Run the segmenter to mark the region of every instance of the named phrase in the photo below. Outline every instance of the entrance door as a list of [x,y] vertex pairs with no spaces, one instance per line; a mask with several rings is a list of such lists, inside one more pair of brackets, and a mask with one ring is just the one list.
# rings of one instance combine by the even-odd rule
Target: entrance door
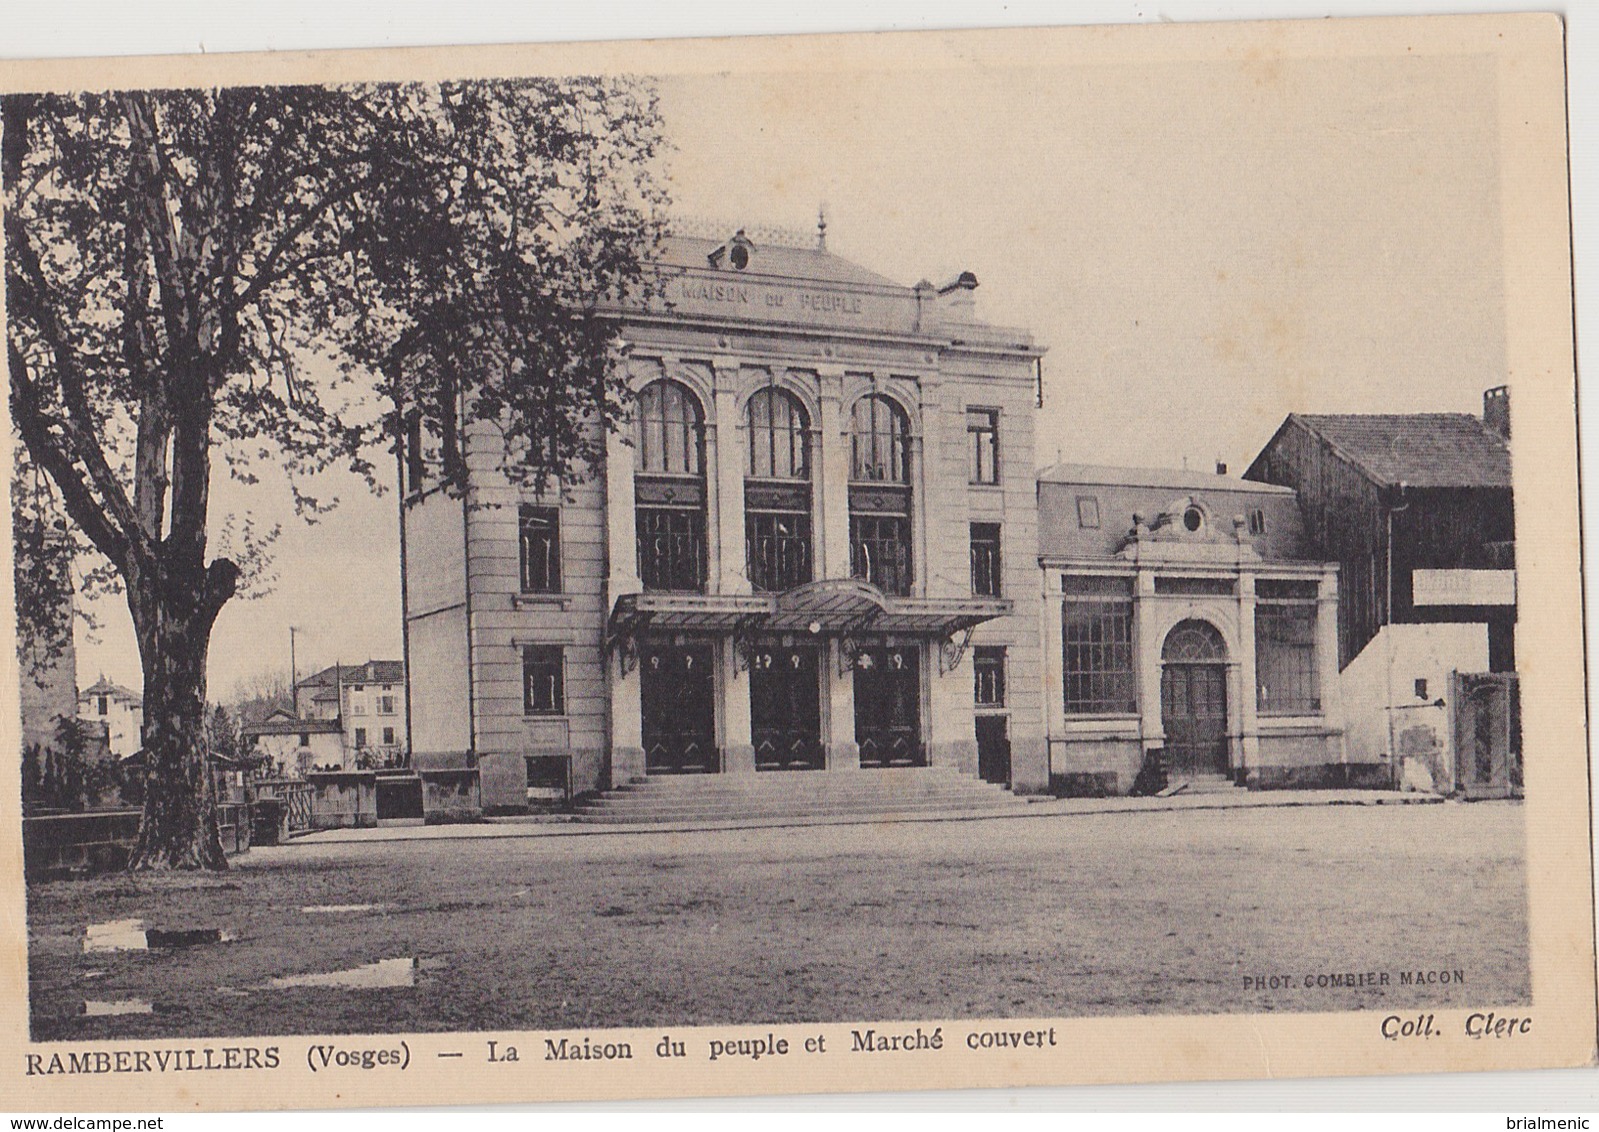
[[707,643],[676,644],[646,644],[640,647],[642,734],[647,774],[694,773],[714,773],[719,769],[714,726],[714,667],[712,646]]
[[375,780],[375,797],[376,817],[379,822],[403,820],[421,821],[424,817],[422,782],[417,775],[387,776],[379,774]]
[[1010,742],[1008,736],[1008,717],[1001,715],[978,715],[976,719],[976,738],[978,754],[978,772],[983,781],[1008,786],[1010,778]]
[[854,677],[855,727],[861,767],[924,766],[926,759],[920,737],[920,702],[919,649],[914,645],[861,647],[856,659]]
[[1225,644],[1218,630],[1206,622],[1188,619],[1172,629],[1163,647],[1162,696],[1162,723],[1165,734],[1169,778],[1174,781],[1224,777],[1229,774]]
[[762,642],[751,650],[749,665],[752,739],[757,770],[800,770],[821,769],[823,765],[820,719],[819,652],[814,646],[784,646],[776,642]]

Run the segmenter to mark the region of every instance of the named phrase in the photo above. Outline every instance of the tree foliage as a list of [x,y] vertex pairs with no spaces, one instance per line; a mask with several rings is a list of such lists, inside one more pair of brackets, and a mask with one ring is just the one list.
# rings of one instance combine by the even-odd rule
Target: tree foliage
[[214,555],[208,543],[213,470],[253,483],[264,462],[287,472],[299,512],[312,518],[330,506],[305,486],[317,472],[344,466],[376,489],[385,476],[377,455],[415,414],[437,435],[456,435],[463,413],[504,431],[509,473],[533,484],[586,471],[621,409],[621,391],[607,364],[613,333],[604,304],[642,282],[641,260],[659,234],[664,197],[651,169],[662,143],[652,93],[633,79],[579,77],[463,83],[9,95],[0,100],[11,410],[31,462],[48,475],[69,517],[110,564],[125,592],[143,662],[148,783],[136,867],[223,867],[204,769],[205,654],[216,613],[237,593],[242,572],[262,566],[266,534],[240,527],[234,555]]

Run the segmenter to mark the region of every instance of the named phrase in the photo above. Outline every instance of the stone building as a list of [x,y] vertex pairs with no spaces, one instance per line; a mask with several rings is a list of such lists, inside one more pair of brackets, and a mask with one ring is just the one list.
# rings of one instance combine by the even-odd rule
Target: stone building
[[1345,762],[1337,670],[1337,565],[1323,562],[1304,530],[1294,491],[1217,474],[1062,464],[1041,471],[1038,488],[1047,722],[1052,787],[1057,793],[1100,795],[1181,785],[1188,789],[1241,785],[1260,788],[1362,784],[1371,774]]
[[741,230],[716,239],[671,236],[656,264],[656,298],[620,309],[620,365],[636,401],[626,435],[612,438],[598,474],[536,495],[506,482],[501,441],[486,425],[471,426],[457,443],[466,492],[444,490],[430,448],[416,431],[406,455],[401,548],[413,758],[418,768],[476,768],[485,810],[518,809],[551,768],[568,766],[576,794],[672,775],[764,776],[930,766],[983,774],[1022,793],[1049,787],[1040,697],[1034,436],[1039,349],[1026,332],[978,321],[970,273],[943,284],[898,285],[827,251],[824,240],[751,239]]

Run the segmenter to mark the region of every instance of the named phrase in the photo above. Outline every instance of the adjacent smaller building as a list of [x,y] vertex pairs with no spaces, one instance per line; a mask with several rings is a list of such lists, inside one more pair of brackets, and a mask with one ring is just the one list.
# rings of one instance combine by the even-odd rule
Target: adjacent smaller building
[[337,719],[300,718],[280,708],[262,721],[242,725],[241,733],[246,744],[252,744],[269,759],[269,774],[302,778],[315,770],[353,768],[352,753],[343,743],[341,725]]
[[96,683],[78,694],[78,718],[103,733],[110,753],[114,758],[124,759],[138,752],[142,746],[142,698],[139,693],[110,681],[102,674]]
[[1039,557],[1044,577],[1045,698],[1051,789],[1058,794],[1122,794],[1180,784],[1190,789],[1236,785],[1259,788],[1361,784],[1371,774],[1345,762],[1337,672],[1337,566],[1322,561],[1307,537],[1293,490],[1186,471],[1059,464],[1038,475]]
[[1310,536],[1340,567],[1338,661],[1349,722],[1350,758],[1389,765],[1392,779],[1424,789],[1485,794],[1509,792],[1519,776],[1520,739],[1515,671],[1516,581],[1509,389],[1498,386],[1485,392],[1482,418],[1464,413],[1290,415],[1255,459],[1244,478],[1297,489]]

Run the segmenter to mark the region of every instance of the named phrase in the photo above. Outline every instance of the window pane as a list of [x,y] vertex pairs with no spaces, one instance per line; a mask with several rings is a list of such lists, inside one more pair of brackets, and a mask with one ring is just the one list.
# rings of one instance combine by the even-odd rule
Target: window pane
[[973,594],[981,596],[1001,596],[1001,529],[999,524],[973,523],[970,527],[971,583]]
[[991,410],[968,410],[968,430],[971,453],[970,482],[981,484],[993,484],[998,482],[998,454],[997,450],[998,412]]
[[701,473],[701,445],[702,417],[697,400],[686,388],[674,382],[658,380],[639,392],[636,404],[636,444],[638,469],[645,472],[697,475]]
[[1134,685],[1132,635],[1132,602],[1117,600],[1068,601],[1063,606],[1063,658],[1065,711],[1079,714],[1127,714],[1136,711]]
[[909,420],[898,406],[883,396],[874,394],[857,401],[852,418],[852,463],[851,478],[858,481],[909,482]]
[[524,506],[520,511],[521,590],[525,593],[554,593],[560,591],[559,536],[559,511],[555,508]]
[[706,547],[704,514],[697,510],[662,508],[638,508],[636,515],[636,536],[640,577],[646,590],[663,591],[698,592],[704,589]]
[[1001,646],[979,646],[974,651],[974,685],[975,703],[980,706],[1003,706],[1005,702],[1005,648]]
[[912,580],[912,565],[910,553],[908,520],[900,516],[876,515],[851,515],[852,576],[867,580],[887,593],[901,596],[909,594]]
[[562,651],[560,646],[528,646],[523,649],[524,675],[524,709],[526,714],[561,714],[564,710]]
[[1260,604],[1256,611],[1257,706],[1260,712],[1307,714],[1321,711],[1315,647],[1316,606],[1312,604],[1280,605]]

